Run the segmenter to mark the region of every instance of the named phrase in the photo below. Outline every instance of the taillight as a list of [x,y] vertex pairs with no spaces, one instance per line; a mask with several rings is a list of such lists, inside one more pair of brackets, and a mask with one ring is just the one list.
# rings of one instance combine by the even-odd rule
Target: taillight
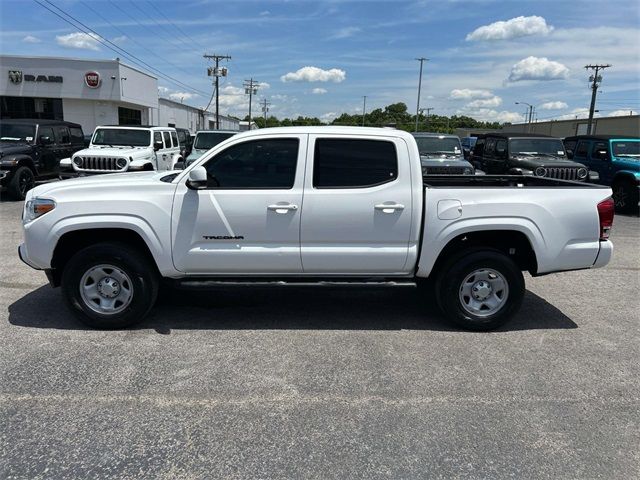
[[611,229],[613,224],[615,205],[614,200],[610,197],[597,204],[597,208],[599,217],[600,233],[600,240],[607,240],[609,237]]

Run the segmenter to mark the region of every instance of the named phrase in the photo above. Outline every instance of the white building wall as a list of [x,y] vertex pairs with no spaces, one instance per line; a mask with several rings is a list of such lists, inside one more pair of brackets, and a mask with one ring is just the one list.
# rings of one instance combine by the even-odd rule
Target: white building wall
[[159,126],[167,126],[170,124],[180,128],[187,128],[193,133],[206,127],[205,126],[204,119],[201,110],[191,106],[182,104],[166,99],[160,98],[159,103],[157,120],[156,124]]

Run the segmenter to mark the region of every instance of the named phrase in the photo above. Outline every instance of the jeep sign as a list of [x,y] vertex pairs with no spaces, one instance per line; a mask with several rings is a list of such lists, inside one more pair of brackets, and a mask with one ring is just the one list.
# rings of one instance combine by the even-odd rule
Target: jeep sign
[[85,83],[88,87],[93,88],[97,88],[100,86],[101,82],[100,74],[98,72],[94,71],[89,71],[84,74]]

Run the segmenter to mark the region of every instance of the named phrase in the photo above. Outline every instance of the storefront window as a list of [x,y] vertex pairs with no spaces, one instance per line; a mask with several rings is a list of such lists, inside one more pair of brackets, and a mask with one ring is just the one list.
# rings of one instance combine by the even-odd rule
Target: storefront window
[[118,108],[119,125],[142,125],[141,116],[141,111],[122,107]]

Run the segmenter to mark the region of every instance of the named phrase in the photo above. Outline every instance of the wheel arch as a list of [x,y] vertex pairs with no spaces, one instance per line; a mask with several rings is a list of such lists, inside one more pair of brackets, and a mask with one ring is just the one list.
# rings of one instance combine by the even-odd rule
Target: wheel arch
[[482,248],[499,251],[513,259],[520,269],[535,274],[538,269],[538,259],[530,238],[523,231],[511,229],[503,230],[473,230],[458,234],[449,240],[439,252],[431,269],[420,273],[425,273],[430,277],[434,277],[448,260],[463,250]]
[[63,271],[65,266],[75,253],[91,245],[104,242],[123,243],[134,248],[142,254],[155,268],[157,273],[160,274],[159,267],[150,247],[140,233],[132,228],[124,227],[94,227],[67,231],[61,235],[56,244],[51,261],[51,283],[57,287],[60,283]]

